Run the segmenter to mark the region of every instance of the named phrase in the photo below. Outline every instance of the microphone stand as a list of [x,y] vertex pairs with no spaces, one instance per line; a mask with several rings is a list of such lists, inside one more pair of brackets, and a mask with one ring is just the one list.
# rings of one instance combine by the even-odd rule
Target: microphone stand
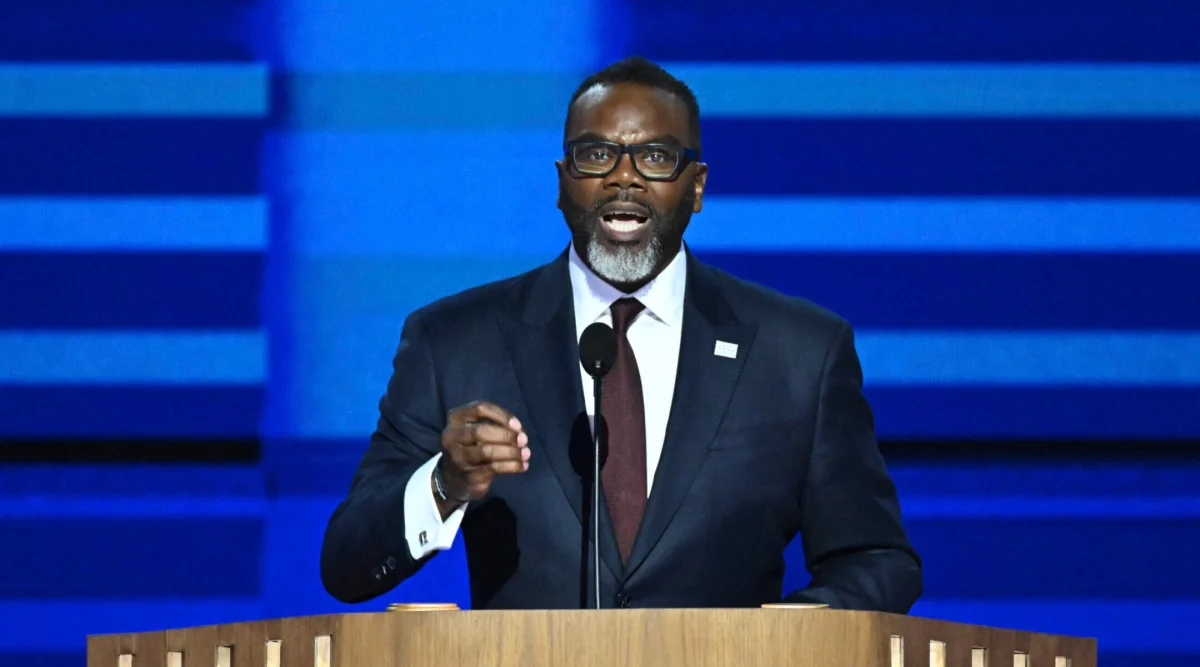
[[[588,374],[592,376],[594,398],[592,424],[593,456],[591,513],[592,531],[591,561],[595,595],[594,605],[596,609],[601,609],[600,562],[600,510],[601,430],[604,424],[602,406],[602,386],[603,378],[615,364],[617,353],[616,337],[611,327],[604,323],[596,322],[588,326],[580,336],[579,355],[581,364]],[[581,471],[579,476],[587,475]]]
[[593,376],[594,400],[594,412],[592,432],[594,452],[593,451],[592,518],[593,571],[594,573],[595,609],[601,609],[600,594],[600,569],[599,565],[600,557],[599,534],[600,472],[601,444],[601,425],[602,417],[601,406],[603,377],[598,374]]

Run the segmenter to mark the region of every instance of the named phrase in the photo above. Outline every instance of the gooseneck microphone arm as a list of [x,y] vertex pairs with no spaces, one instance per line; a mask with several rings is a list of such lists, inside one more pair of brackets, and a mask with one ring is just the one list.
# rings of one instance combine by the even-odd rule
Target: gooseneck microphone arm
[[599,562],[600,558],[599,533],[600,473],[601,447],[601,408],[603,377],[599,375],[593,375],[594,400],[593,439],[592,509],[592,536],[595,601],[595,608],[600,610],[600,571]]
[[616,361],[617,349],[616,335],[612,328],[606,324],[597,322],[590,325],[584,330],[579,342],[579,353],[580,361],[585,370],[593,379],[594,400],[592,426],[593,450],[591,516],[592,532],[592,559],[595,609],[601,609],[599,525],[601,444],[603,423],[602,412],[602,392],[603,378],[612,368]]

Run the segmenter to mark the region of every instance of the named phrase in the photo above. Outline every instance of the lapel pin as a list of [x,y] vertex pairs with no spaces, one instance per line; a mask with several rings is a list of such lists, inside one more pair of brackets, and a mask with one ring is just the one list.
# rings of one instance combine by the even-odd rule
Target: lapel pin
[[738,346],[737,344],[723,341],[717,341],[715,347],[714,354],[717,356],[723,357],[731,359],[736,359]]

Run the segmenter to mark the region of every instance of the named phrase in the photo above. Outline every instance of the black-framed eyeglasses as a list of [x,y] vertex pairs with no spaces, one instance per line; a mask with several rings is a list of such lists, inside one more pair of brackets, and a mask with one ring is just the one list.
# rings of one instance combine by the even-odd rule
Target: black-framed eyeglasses
[[564,152],[574,170],[581,175],[595,177],[606,176],[616,168],[623,154],[629,154],[638,173],[647,180],[670,180],[676,177],[680,169],[690,162],[698,159],[697,150],[670,144],[636,144],[630,145],[585,139],[569,141],[564,144]]

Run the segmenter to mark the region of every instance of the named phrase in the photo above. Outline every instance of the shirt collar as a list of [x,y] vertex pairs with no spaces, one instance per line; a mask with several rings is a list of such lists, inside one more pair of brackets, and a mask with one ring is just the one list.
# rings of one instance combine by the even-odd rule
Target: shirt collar
[[625,294],[602,279],[587,266],[571,244],[569,255],[569,270],[578,332],[600,319],[614,302],[621,298],[630,297],[638,299],[652,316],[671,327],[678,327],[682,325],[687,268],[686,251],[683,247],[661,273],[643,287],[631,294]]

